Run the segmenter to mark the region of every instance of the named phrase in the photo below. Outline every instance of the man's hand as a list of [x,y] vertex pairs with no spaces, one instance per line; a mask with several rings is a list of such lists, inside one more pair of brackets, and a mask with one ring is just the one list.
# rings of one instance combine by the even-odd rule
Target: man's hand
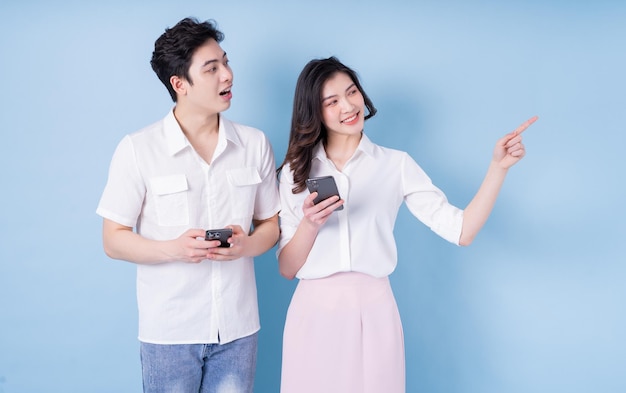
[[156,240],[148,239],[134,232],[132,227],[125,226],[108,219],[103,219],[103,244],[105,252],[109,257],[139,264],[155,264],[179,261],[191,263],[197,263],[208,257],[210,249],[216,247],[220,244],[220,240],[208,241],[204,240],[206,230],[200,229],[189,229],[176,239],[168,240]]
[[263,220],[253,219],[253,229],[251,233],[244,231],[242,227],[238,225],[229,225],[225,227],[233,229],[233,235],[228,240],[230,248],[217,247],[218,243],[210,248],[207,258],[216,261],[231,261],[243,257],[255,257],[265,252],[275,245],[279,235],[278,220],[278,214]]
[[249,236],[239,225],[230,225],[225,228],[230,228],[233,232],[232,236],[227,240],[231,247],[218,247],[220,242],[217,242],[217,246],[211,247],[208,251],[207,258],[216,261],[228,261],[240,258],[240,257],[245,256],[244,251],[246,249]]
[[213,249],[219,246],[221,242],[218,240],[204,240],[206,231],[202,229],[189,229],[176,239],[169,242],[166,253],[167,252],[173,260],[176,260],[191,263],[198,263],[205,259],[208,259]]

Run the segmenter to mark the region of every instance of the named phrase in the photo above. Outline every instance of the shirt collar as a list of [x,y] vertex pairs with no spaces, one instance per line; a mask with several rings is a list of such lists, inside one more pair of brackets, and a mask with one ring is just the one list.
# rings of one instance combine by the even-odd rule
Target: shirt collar
[[[359,151],[370,156],[374,155],[374,146],[373,142],[369,139],[365,133],[363,133],[354,155],[356,156]],[[322,161],[324,161],[328,159],[322,142],[319,142],[315,148],[313,154],[313,158]]]
[[174,115],[174,108],[172,108],[164,119],[163,122],[163,129],[166,141],[170,155],[174,155],[189,145],[189,143]]
[[220,138],[224,138],[228,141],[233,143],[238,146],[243,146],[244,144],[240,134],[236,130],[235,125],[231,121],[227,119],[221,114],[219,116],[219,134]]
[[370,156],[374,156],[374,150],[375,146],[373,142],[369,139],[365,133],[362,133],[362,137],[358,147],[357,148],[357,149]]
[[[169,153],[173,156],[188,146],[191,146],[174,115],[174,108],[172,108],[164,119],[164,132]],[[224,144],[225,142],[229,141],[238,146],[242,146],[243,142],[235,129],[234,125],[220,114],[219,115],[219,126],[218,145]]]

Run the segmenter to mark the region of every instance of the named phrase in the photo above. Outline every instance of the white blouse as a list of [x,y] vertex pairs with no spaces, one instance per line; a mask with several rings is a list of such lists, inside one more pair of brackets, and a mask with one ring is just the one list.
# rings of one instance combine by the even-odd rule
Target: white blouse
[[[405,152],[379,146],[373,143],[364,134],[352,158],[347,162],[342,171],[338,171],[326,154],[322,144],[317,147],[313,157],[310,177],[332,175],[336,179],[341,198],[345,201],[343,210],[335,211],[320,230],[305,263],[295,276],[301,279],[312,279],[326,277],[338,272],[355,271],[382,278],[393,272],[397,263],[397,252],[393,231],[396,218],[403,200],[412,214],[437,234],[452,243],[458,245],[462,227],[463,211],[449,203],[443,192],[432,184],[431,180],[413,159]],[[280,174],[279,190],[282,206],[280,214],[281,235],[277,253],[279,254],[293,236],[303,216],[302,205],[309,191],[293,194],[291,190],[294,186],[290,167],[286,164]]]

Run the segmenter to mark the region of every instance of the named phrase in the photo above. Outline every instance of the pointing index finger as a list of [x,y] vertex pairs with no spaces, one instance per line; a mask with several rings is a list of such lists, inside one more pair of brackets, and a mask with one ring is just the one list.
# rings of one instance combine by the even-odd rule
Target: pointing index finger
[[538,119],[538,116],[533,116],[522,124],[514,131],[514,135],[518,135],[522,133],[524,131],[532,124]]

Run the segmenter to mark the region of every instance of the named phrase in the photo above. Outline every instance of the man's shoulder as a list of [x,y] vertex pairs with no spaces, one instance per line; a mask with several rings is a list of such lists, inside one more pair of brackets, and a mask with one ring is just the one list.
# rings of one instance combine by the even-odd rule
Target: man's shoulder
[[264,134],[263,131],[258,128],[248,125],[231,120],[221,115],[220,119],[224,124],[224,126],[229,128],[236,132],[241,133],[257,133]]
[[221,119],[226,135],[230,135],[232,139],[244,145],[250,146],[257,143],[263,145],[269,144],[269,139],[265,133],[261,129],[230,120],[223,117]]
[[154,134],[162,131],[164,127],[164,118],[154,122],[141,128],[130,133],[129,136],[133,138],[142,137],[149,137]]
[[154,122],[141,128],[127,134],[124,138],[130,142],[136,147],[144,145],[152,145],[160,140],[165,141],[164,122],[164,118]]

